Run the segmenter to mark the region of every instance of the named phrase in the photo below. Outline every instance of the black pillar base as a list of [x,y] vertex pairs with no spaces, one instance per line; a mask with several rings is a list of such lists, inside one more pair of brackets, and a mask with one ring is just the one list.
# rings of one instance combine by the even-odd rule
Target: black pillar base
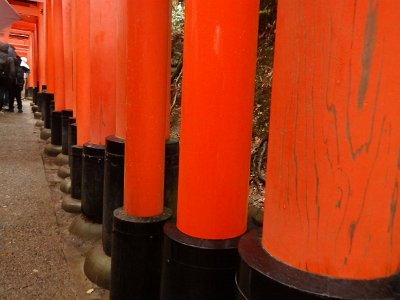
[[102,145],[98,145],[87,143],[83,146],[82,163],[82,188],[81,193],[82,211],[85,216],[96,223],[101,224],[103,216],[103,199],[104,177],[104,165],[105,147]]
[[82,161],[83,147],[78,145],[75,145],[71,147],[70,163],[71,163],[70,169],[71,185],[71,196],[72,198],[80,200],[81,198],[82,172]]
[[162,244],[163,238],[163,227],[165,223],[171,216],[171,211],[167,208],[162,215],[144,218],[138,217],[128,216],[121,207],[114,211],[112,245],[111,278],[111,286],[110,299],[134,299],[159,300],[161,269]]
[[170,139],[166,142],[165,151],[165,162],[164,199],[164,206],[169,208],[172,210],[174,219],[176,217],[177,201],[178,180],[179,166],[179,140]]
[[161,286],[161,295],[160,299],[167,300],[199,300],[197,299],[218,300],[223,299],[225,300],[236,299],[235,276],[238,267],[239,257],[237,249],[239,238],[228,239],[224,240],[209,240],[194,238],[180,232],[172,222],[167,222],[164,228],[165,237],[163,259],[163,268]]
[[[289,300],[302,299],[306,300],[313,299],[398,299],[399,295],[394,292],[396,283],[398,279],[397,276],[372,280],[362,280],[338,279],[306,272],[292,267],[274,258],[263,249],[261,243],[261,230],[259,229],[248,233],[239,241],[239,251],[241,258],[240,268],[237,277],[237,286],[239,293],[238,299],[247,299],[256,300],[267,299],[278,300],[282,299]],[[293,245],[288,245],[288,247],[293,247]]]
[[125,140],[114,136],[110,136],[106,138],[106,148],[104,172],[104,185],[103,208],[103,233],[102,237],[103,249],[106,255],[111,256],[112,232],[112,223],[114,210],[123,206],[124,176],[124,158]]
[[111,274],[111,257],[104,253],[102,244],[99,240],[94,246],[87,254],[85,258],[84,267],[84,272],[88,279],[92,282],[101,287],[105,289],[110,289]]
[[66,110],[62,110],[61,128],[62,138],[62,152],[63,154],[68,156],[68,128],[71,123],[74,119],[72,118],[73,114],[73,111],[70,109],[64,109]]

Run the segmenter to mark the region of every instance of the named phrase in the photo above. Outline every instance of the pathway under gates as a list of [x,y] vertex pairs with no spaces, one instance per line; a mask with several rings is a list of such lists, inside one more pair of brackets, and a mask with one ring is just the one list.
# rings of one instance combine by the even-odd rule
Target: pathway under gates
[[101,299],[106,297],[105,291],[98,288],[88,281],[84,275],[82,270],[84,254],[91,246],[92,242],[82,242],[68,233],[68,226],[73,216],[61,210],[60,205],[61,192],[59,188],[59,179],[57,175],[57,167],[53,163],[51,158],[42,157],[44,142],[39,139],[40,130],[33,126],[37,122],[33,118],[28,100],[24,101],[23,114],[5,112],[0,115],[0,299]]

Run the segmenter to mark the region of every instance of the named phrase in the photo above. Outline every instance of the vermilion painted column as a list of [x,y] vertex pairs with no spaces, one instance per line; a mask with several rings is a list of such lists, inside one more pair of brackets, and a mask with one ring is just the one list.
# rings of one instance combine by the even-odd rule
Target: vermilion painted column
[[177,228],[170,223],[165,226],[164,230],[166,235],[161,299],[190,299],[194,294],[200,299],[234,299],[235,291],[235,275],[238,259],[237,246],[238,238],[246,231],[248,186],[250,167],[250,157],[255,68],[256,64],[259,1],[218,1],[190,0],[185,2],[185,34],[182,94],[181,130],[178,196]]
[[46,85],[46,73],[47,69],[46,56],[47,56],[46,45],[47,40],[46,39],[47,34],[46,31],[46,14],[45,5],[42,3],[38,3],[38,7],[43,13],[38,16],[38,48],[39,70],[39,80],[40,90],[41,90],[43,85]]
[[[250,299],[264,299],[275,289],[281,290],[276,296],[296,295],[298,299],[315,298],[308,293],[344,299],[380,299],[395,298],[395,275],[400,271],[400,220],[398,216],[400,134],[398,130],[400,107],[397,96],[400,92],[400,83],[396,78],[400,66],[398,30],[394,25],[400,17],[400,3],[396,1],[296,1],[279,1],[278,9],[272,101],[263,232],[261,246],[257,236],[249,235],[243,242],[243,259],[248,267],[242,278],[255,278],[244,290],[259,295]],[[254,273],[264,273],[264,280],[258,280]],[[283,285],[298,289],[289,291]],[[255,291],[248,286],[259,287]]]
[[72,82],[74,89],[74,98],[72,99],[76,104],[76,111],[74,112],[76,117],[76,135],[77,145],[70,145],[71,153],[69,153],[69,159],[71,184],[70,193],[63,196],[62,208],[68,212],[81,213],[82,179],[82,161],[83,145],[90,140],[91,109],[90,88],[90,76],[91,78],[90,67],[91,58],[90,51],[90,1],[73,0],[71,4],[72,38],[73,61]]
[[[258,1],[253,0],[245,3],[228,5],[231,1],[212,2],[214,8],[210,10],[211,1],[192,0],[186,3],[184,58],[182,101],[182,115],[180,165],[178,193],[179,197],[177,223],[179,230],[193,237],[208,239],[224,239],[238,237],[246,231],[248,183],[250,156],[256,49],[256,39]],[[222,13],[226,4],[229,6],[229,13]],[[245,23],[237,26],[239,18]],[[201,24],[202,31],[195,29]]]
[[76,110],[77,132],[77,143],[82,146],[90,140],[90,112],[91,104],[90,91],[91,93],[90,84],[90,74],[91,76],[90,67],[91,58],[90,51],[90,1],[85,1],[75,0],[76,9],[75,13],[76,31],[75,39],[76,47],[76,71]]
[[28,64],[30,67],[30,73],[27,80],[28,80],[28,87],[33,87],[34,85],[34,70],[35,66],[34,61],[34,35],[35,34],[31,33],[29,35],[29,50],[27,58],[28,60]]
[[102,224],[103,212],[104,163],[105,140],[107,136],[115,132],[116,71],[117,50],[116,33],[116,2],[105,0],[92,0],[90,3],[90,36],[89,41],[90,49],[90,138],[88,142],[84,144],[83,152],[82,173],[82,212],[88,218],[99,224]]
[[65,109],[65,89],[64,78],[65,74],[64,69],[64,60],[63,27],[62,0],[53,0],[53,14],[54,50],[55,76],[55,110],[58,111]]
[[62,0],[62,7],[63,41],[63,46],[64,68],[64,78],[65,100],[65,105],[67,109],[71,109],[75,112],[75,101],[73,81],[73,50],[72,25],[72,16],[71,12],[72,8],[72,0]]
[[54,32],[53,28],[54,26],[53,19],[52,0],[48,0],[46,3],[46,23],[47,33],[46,38],[47,36],[46,46],[47,52],[46,50],[47,55],[46,60],[47,64],[46,75],[46,79],[47,89],[49,93],[54,93],[55,87],[55,77],[54,73],[55,71],[54,58],[55,60],[54,53]]
[[126,51],[121,52],[127,57],[126,64],[126,105],[127,109],[125,155],[124,207],[114,211],[113,226],[110,299],[159,299],[160,270],[161,266],[160,261],[163,235],[162,230],[164,222],[172,215],[168,210],[164,210],[164,170],[166,131],[166,109],[168,86],[167,80],[170,32],[169,23],[170,5],[169,1],[125,0],[120,2],[119,8],[121,33],[120,37],[124,40],[119,42]]
[[[167,82],[166,78],[167,70],[169,30],[169,12],[168,1],[162,4],[158,3],[150,3],[144,0],[136,0],[127,2],[128,28],[127,55],[129,59],[127,63],[127,79],[129,83],[126,91],[131,100],[127,103],[127,113],[130,117],[127,120],[125,174],[125,190],[124,209],[128,215],[147,217],[160,215],[163,211],[163,194],[165,131],[165,116],[167,88]],[[137,70],[135,73],[129,70]]]
[[90,141],[91,143],[104,145],[106,136],[115,133],[116,85],[116,61],[118,55],[116,41],[116,13],[115,9],[116,3],[104,0],[91,0],[90,15],[90,57],[92,62],[90,67],[91,79],[90,83],[91,91],[91,124]]

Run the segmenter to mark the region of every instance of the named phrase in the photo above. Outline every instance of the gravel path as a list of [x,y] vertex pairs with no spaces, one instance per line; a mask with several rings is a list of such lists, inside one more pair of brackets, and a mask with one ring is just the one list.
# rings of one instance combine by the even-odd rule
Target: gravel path
[[[88,246],[70,236],[67,229],[69,222],[74,216],[61,211],[59,201],[62,195],[58,188],[59,179],[55,176],[56,171],[49,158],[42,159],[43,147],[44,142],[38,138],[38,129],[34,130],[35,121],[30,110],[29,102],[25,101],[23,114],[9,113],[0,114],[0,299],[100,299],[99,293],[87,296],[86,290],[95,287],[81,275],[81,267],[84,255],[79,247],[87,251]],[[100,294],[104,293],[99,288]]]

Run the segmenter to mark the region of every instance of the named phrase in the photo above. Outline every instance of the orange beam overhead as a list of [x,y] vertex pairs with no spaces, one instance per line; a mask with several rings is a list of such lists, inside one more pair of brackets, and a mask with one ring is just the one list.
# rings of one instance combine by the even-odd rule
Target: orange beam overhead
[[400,226],[399,207],[400,157],[400,101],[400,83],[398,79],[400,45],[398,23],[400,16],[400,1],[337,1],[291,0],[279,2],[278,9],[270,131],[269,138],[264,226],[262,243],[266,251],[278,260],[301,270],[331,277],[365,280],[391,276],[400,270]]

